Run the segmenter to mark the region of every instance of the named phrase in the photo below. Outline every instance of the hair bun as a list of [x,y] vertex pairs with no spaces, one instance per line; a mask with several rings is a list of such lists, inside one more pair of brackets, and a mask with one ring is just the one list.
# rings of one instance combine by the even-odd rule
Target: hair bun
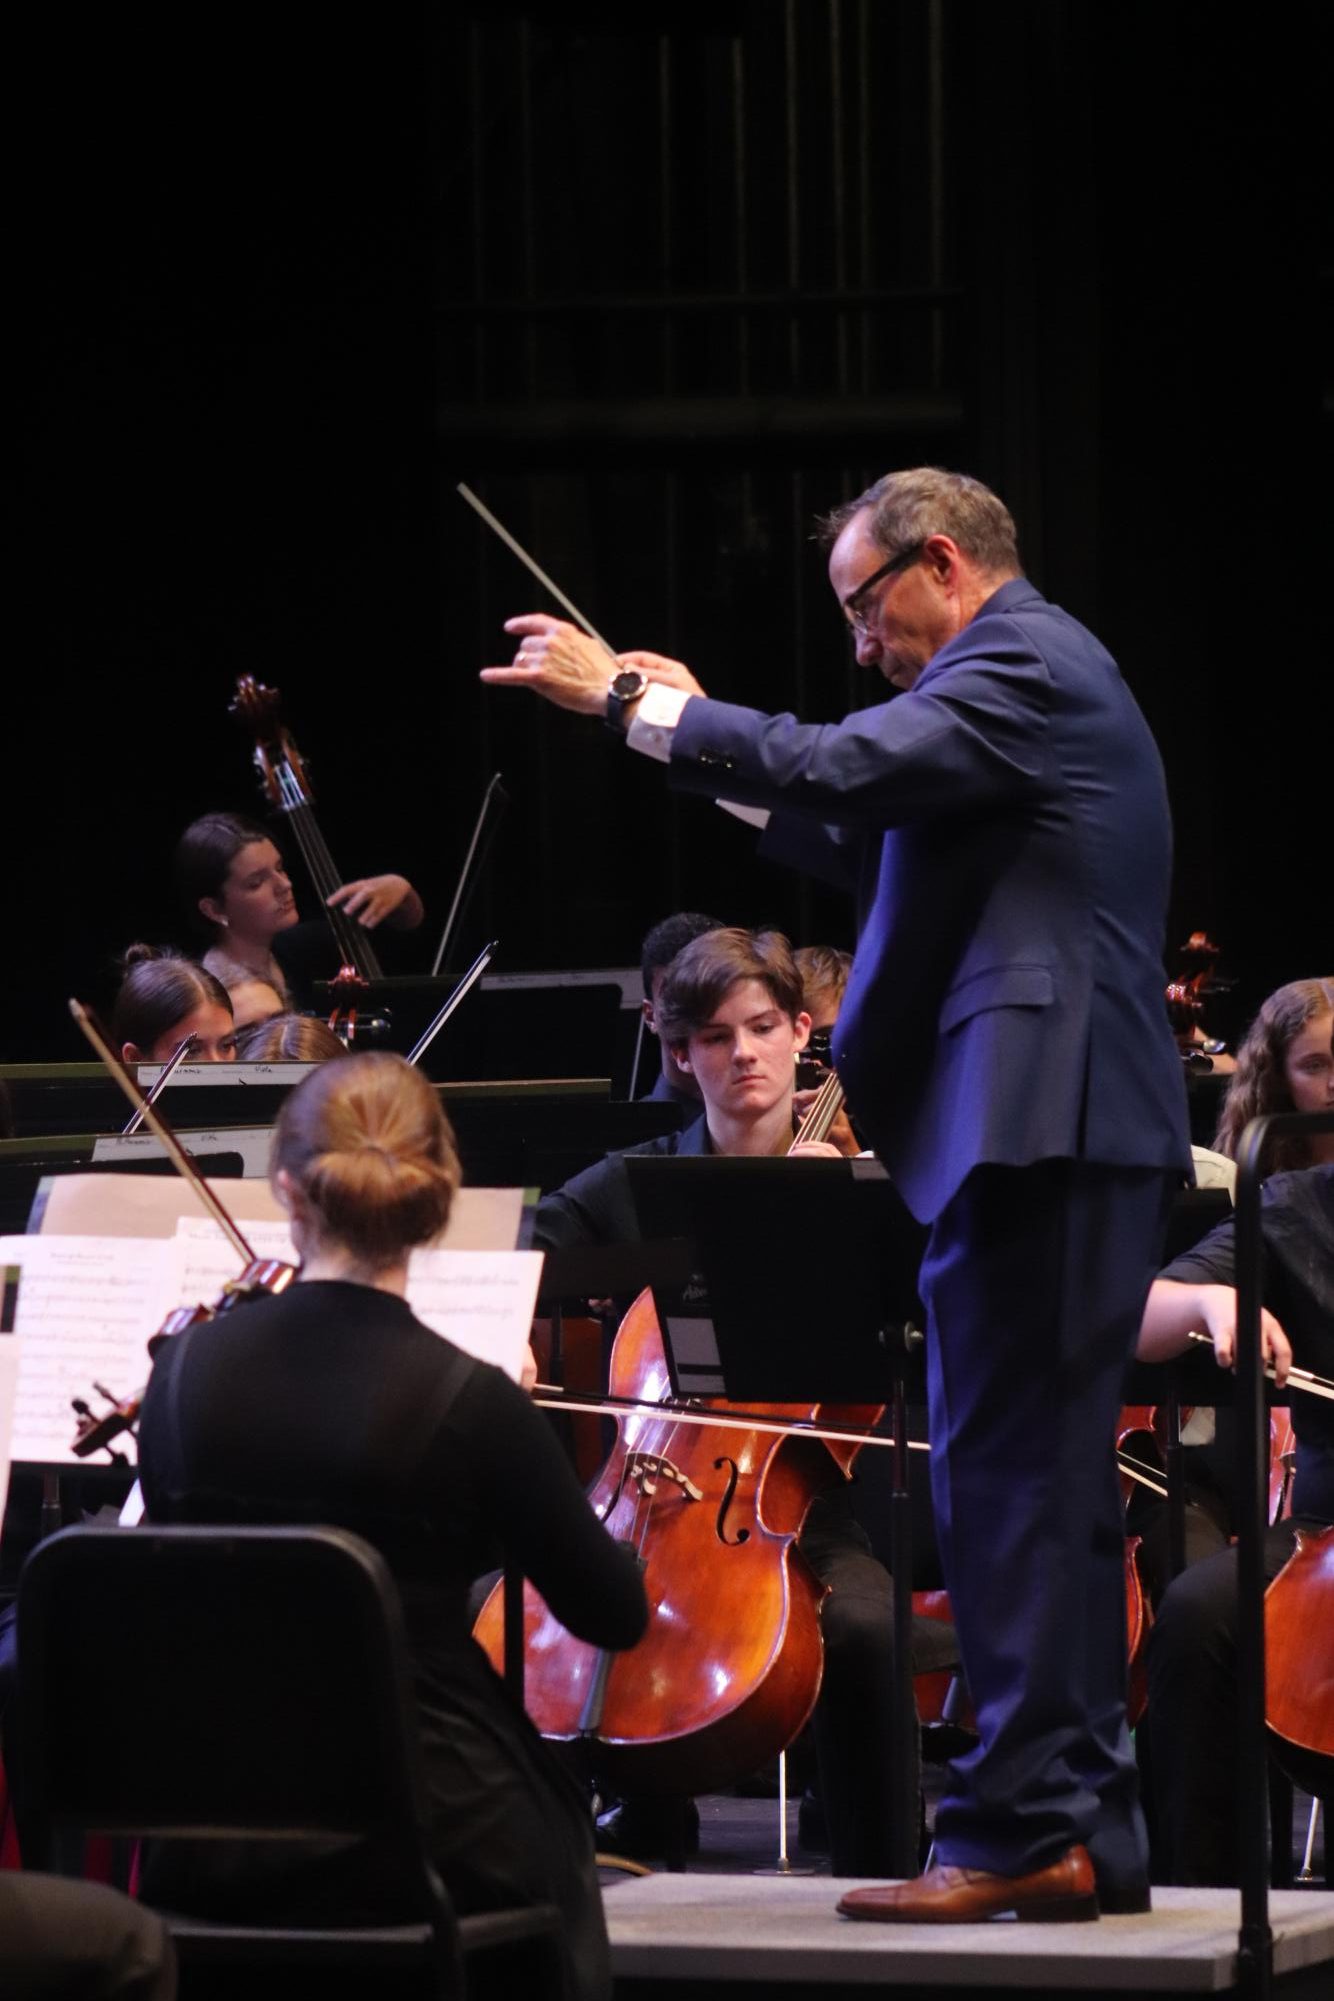
[[427,1242],[444,1228],[461,1175],[452,1136],[432,1086],[399,1057],[367,1051],[324,1066],[291,1093],[280,1116],[273,1157],[274,1169],[285,1169],[316,1210],[327,1232],[373,1269],[395,1263],[414,1245]]
[[175,956],[169,947],[151,945],[143,941],[136,941],[127,946],[120,955],[119,964],[123,972],[128,972],[139,965]]

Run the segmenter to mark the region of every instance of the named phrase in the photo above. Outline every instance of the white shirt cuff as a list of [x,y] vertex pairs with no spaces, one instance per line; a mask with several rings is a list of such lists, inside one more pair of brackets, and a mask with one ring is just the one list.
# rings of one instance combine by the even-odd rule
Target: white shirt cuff
[[[673,733],[690,694],[663,683],[651,682],[641,699],[627,731],[627,742],[631,748],[658,761],[670,762]],[[726,812],[761,831],[768,825],[770,811],[720,800],[719,804]]]
[[650,682],[636,710],[627,732],[627,742],[632,749],[664,763],[670,762],[672,736],[686,702],[692,698],[688,692],[657,682]]
[[726,812],[749,825],[762,831],[767,827],[770,817],[770,809],[763,809],[719,799],[715,802]]

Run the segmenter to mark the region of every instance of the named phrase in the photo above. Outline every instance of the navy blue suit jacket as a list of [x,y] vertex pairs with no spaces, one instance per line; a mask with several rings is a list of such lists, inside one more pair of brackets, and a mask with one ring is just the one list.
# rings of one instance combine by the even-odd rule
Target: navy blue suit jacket
[[1172,848],[1162,760],[1113,659],[1089,632],[1020,578],[1004,584],[925,668],[912,690],[834,725],[808,725],[715,701],[689,701],[673,736],[670,776],[676,786],[778,810],[767,848],[846,882],[858,893],[861,936],[835,1036],[835,1060],[858,1119],[920,1221],[933,1221],[975,1165],[1069,1157],[1133,1167],[1189,1168],[1183,1071],[1166,1021],[1162,956]]

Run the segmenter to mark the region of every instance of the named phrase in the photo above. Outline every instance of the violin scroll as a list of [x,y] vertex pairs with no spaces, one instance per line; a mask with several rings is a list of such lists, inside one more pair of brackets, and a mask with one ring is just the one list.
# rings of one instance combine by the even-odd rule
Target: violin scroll
[[93,1383],[94,1392],[104,1399],[109,1408],[95,1413],[84,1398],[71,1399],[77,1417],[76,1430],[71,1449],[76,1458],[85,1459],[104,1449],[108,1450],[113,1463],[125,1464],[124,1454],[111,1451],[112,1442],[125,1433],[132,1432],[139,1418],[143,1397],[142,1390],[127,1398],[119,1399],[101,1383]]

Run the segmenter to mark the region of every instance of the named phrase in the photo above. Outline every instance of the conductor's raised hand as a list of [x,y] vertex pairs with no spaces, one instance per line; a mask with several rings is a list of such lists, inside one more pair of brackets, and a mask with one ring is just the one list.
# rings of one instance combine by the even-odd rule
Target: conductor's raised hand
[[521,640],[513,661],[509,666],[487,666],[480,671],[483,682],[526,687],[556,705],[580,713],[601,716],[606,714],[608,685],[618,666],[601,645],[571,623],[535,612],[506,620],[504,629]]
[[492,684],[526,687],[554,704],[578,713],[605,717],[609,682],[622,667],[638,667],[650,681],[659,681],[696,695],[704,692],[684,664],[650,652],[635,652],[612,658],[601,645],[571,623],[536,612],[506,620],[505,630],[519,639],[520,645],[510,666],[489,666],[481,670],[481,680]]
[[650,680],[679,689],[691,695],[705,696],[705,690],[684,662],[646,650],[633,650],[618,655],[618,663],[621,667],[639,669]]

